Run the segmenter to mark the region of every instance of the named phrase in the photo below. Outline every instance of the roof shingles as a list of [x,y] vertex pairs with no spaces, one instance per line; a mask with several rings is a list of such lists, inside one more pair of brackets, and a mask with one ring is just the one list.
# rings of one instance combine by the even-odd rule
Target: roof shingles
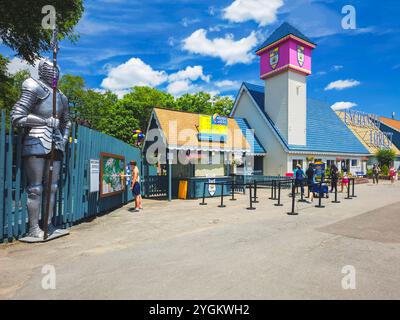
[[265,111],[264,106],[264,87],[248,83],[243,83],[261,111],[264,114],[276,133],[290,152],[324,152],[344,154],[370,154],[364,146],[338,117],[328,104],[322,101],[307,99],[307,127],[306,146],[289,145],[271,119]]
[[312,41],[310,39],[297,29],[285,21],[281,26],[276,29],[266,40],[256,51],[258,51],[285,37],[289,35],[292,35],[303,40],[315,45],[316,44]]

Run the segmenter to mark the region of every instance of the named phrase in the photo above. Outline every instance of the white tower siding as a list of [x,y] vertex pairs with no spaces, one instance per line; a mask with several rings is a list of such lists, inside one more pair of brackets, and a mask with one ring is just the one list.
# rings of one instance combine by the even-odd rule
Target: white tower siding
[[265,111],[274,122],[285,139],[291,145],[306,145],[306,108],[307,92],[306,77],[298,73],[291,71],[286,71],[282,73],[265,80]]

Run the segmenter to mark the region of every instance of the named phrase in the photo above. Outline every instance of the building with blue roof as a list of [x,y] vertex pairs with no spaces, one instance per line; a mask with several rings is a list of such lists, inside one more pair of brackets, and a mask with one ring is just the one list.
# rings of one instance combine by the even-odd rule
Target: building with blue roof
[[292,171],[299,164],[305,167],[309,162],[322,161],[329,165],[335,163],[340,168],[354,173],[359,172],[366,172],[367,157],[370,153],[354,134],[330,107],[327,103],[307,98],[307,76],[311,74],[311,60],[312,52],[316,46],[309,38],[288,23],[284,23],[268,37],[257,51],[260,58],[260,78],[264,80],[264,86],[255,85],[247,82],[243,83],[236,98],[231,116],[243,119],[249,127],[253,129],[260,145],[267,151],[258,164],[257,170],[261,169],[265,175],[283,175]]

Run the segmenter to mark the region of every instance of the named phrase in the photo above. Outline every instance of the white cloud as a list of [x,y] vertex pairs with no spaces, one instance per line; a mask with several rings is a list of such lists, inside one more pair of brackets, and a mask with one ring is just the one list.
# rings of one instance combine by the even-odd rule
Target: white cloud
[[186,93],[193,89],[193,86],[192,86],[190,81],[188,80],[180,80],[170,83],[167,87],[167,92],[175,96],[177,96],[181,94]]
[[336,102],[330,107],[335,111],[343,110],[345,109],[349,109],[353,107],[357,106],[357,104],[352,102]]
[[146,86],[155,87],[166,84],[166,91],[173,95],[177,96],[187,92],[189,93],[202,90],[202,86],[192,83],[196,81],[202,81],[206,83],[210,82],[211,76],[204,74],[203,67],[199,65],[193,66],[188,66],[184,69],[168,75],[167,72],[154,70],[150,65],[148,65],[138,58],[131,58],[126,62],[115,67],[108,66],[105,70],[108,71],[107,77],[102,81],[101,86],[103,88],[96,90],[109,90],[118,95],[121,99],[125,94],[129,93],[131,88],[135,86]]
[[240,87],[240,83],[238,81],[226,80],[221,80],[223,81],[219,81],[215,82],[215,85],[219,88],[229,89],[238,88]]
[[16,57],[13,57],[7,65],[7,72],[13,75],[22,70],[28,70],[33,78],[38,78],[38,66],[39,60],[37,60],[33,66],[26,62],[26,61]]
[[223,9],[223,17],[228,20],[234,22],[242,22],[250,20],[254,20],[261,26],[265,26],[269,24],[274,23],[277,19],[277,13],[278,9],[282,7],[284,3],[283,0],[235,0],[231,5]]
[[182,70],[169,76],[168,79],[171,82],[181,80],[185,80],[187,79],[193,81],[200,79],[206,82],[210,82],[210,76],[208,75],[204,75],[202,66],[189,66],[184,70]]
[[324,90],[326,91],[331,90],[342,90],[348,88],[354,87],[360,85],[360,82],[356,80],[348,79],[350,80],[339,80],[329,83],[328,86],[326,86]]
[[134,86],[157,86],[165,82],[168,77],[165,71],[154,71],[152,67],[144,63],[141,59],[137,58],[132,58],[126,62],[115,67],[110,69],[107,77],[102,81],[101,86],[106,89],[114,91],[119,90],[130,88]]
[[248,64],[253,60],[254,56],[250,51],[257,45],[258,41],[256,32],[253,31],[249,36],[236,41],[234,39],[233,35],[229,34],[224,37],[226,38],[216,38],[211,40],[207,38],[207,31],[204,29],[199,29],[194,32],[187,38],[183,40],[183,48],[190,52],[206,56],[217,57],[223,60],[228,65],[232,65],[238,63],[243,63]]

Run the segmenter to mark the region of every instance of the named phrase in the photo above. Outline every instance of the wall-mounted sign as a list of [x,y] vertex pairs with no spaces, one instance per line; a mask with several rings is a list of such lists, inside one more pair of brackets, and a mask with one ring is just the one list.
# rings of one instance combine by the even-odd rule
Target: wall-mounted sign
[[89,166],[90,165],[89,171],[90,173],[90,181],[89,192],[91,193],[100,191],[99,184],[100,186],[100,161],[97,159],[92,159],[91,158]]
[[123,156],[107,153],[100,153],[100,197],[104,197],[111,196],[116,194],[121,193],[125,190],[124,175],[125,177],[125,159]]
[[212,116],[206,115],[199,115],[199,133],[198,138],[202,141],[213,141],[224,142],[226,141],[228,126],[228,119],[216,114]]
[[375,128],[379,129],[380,128],[380,124],[379,117],[376,115],[372,114],[368,114],[363,112],[352,110],[349,109],[344,111],[344,120],[346,124],[355,126],[360,127],[364,127]]
[[275,48],[269,52],[270,64],[271,68],[274,69],[275,69],[279,62],[279,47],[277,47]]
[[370,134],[370,145],[381,148],[391,148],[392,144],[393,133],[389,132],[373,131],[371,129]]
[[298,45],[297,45],[297,58],[299,65],[299,66],[303,67],[304,63],[304,46]]
[[[381,148],[391,148],[392,144],[392,133],[380,131],[380,123],[379,116],[372,114],[368,114],[363,112],[352,110],[344,110],[344,120],[347,125],[351,125],[357,127],[370,129],[369,132],[369,145],[374,147]],[[367,141],[364,142],[368,143]]]

